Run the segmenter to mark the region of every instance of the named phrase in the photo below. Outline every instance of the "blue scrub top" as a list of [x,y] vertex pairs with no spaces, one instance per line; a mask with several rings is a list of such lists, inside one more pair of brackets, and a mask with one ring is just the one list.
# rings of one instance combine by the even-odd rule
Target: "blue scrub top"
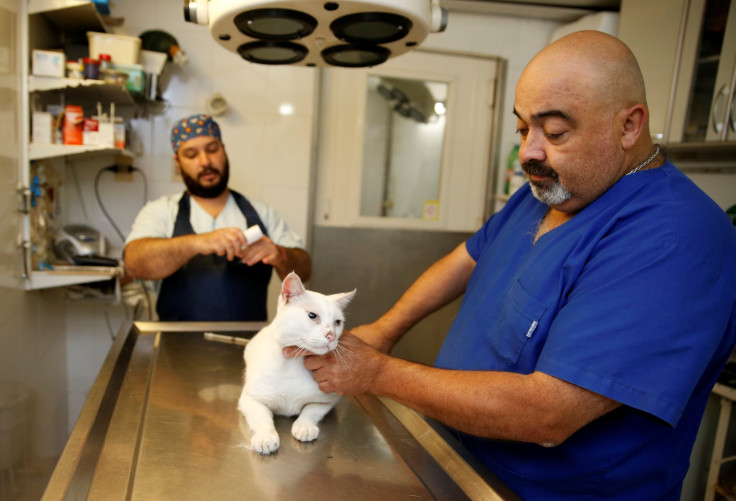
[[709,393],[736,342],[736,232],[723,211],[669,161],[661,167],[626,176],[569,221],[533,241],[536,230],[548,207],[534,198],[527,184],[465,244],[476,265],[458,314],[436,361],[437,367],[468,370],[499,370],[525,374],[540,371],[616,400],[624,405],[584,427],[558,447],[547,448],[531,444],[494,441],[463,435],[461,440],[523,500],[581,499],[678,500],[689,457]]

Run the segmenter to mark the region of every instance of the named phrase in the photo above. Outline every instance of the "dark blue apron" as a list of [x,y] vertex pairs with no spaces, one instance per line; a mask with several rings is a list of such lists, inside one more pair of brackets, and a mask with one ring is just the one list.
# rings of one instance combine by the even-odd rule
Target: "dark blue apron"
[[[157,303],[157,311],[160,321],[265,321],[267,317],[266,301],[268,284],[272,273],[272,266],[261,263],[249,267],[237,258],[229,262],[226,256],[214,255],[197,255],[173,274],[163,280],[161,286]],[[190,222],[190,196],[185,192],[179,203],[179,208],[172,237],[195,233]],[[243,196],[231,190],[232,196],[247,220],[247,227],[257,224],[266,236],[266,228],[253,207]]]

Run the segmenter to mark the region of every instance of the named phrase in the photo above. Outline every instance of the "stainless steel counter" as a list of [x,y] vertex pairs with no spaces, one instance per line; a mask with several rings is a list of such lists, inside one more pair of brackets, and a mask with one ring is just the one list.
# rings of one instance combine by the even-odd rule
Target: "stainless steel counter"
[[278,453],[264,457],[246,448],[251,433],[237,407],[244,370],[241,345],[205,340],[204,330],[249,338],[261,325],[253,323],[147,323],[137,323],[119,333],[94,385],[42,499],[141,500],[178,500],[240,499],[259,500],[320,499],[518,499],[439,426],[395,402],[370,397],[344,398],[320,425],[320,436],[315,442],[301,443],[290,437],[291,418],[276,418],[282,443]]

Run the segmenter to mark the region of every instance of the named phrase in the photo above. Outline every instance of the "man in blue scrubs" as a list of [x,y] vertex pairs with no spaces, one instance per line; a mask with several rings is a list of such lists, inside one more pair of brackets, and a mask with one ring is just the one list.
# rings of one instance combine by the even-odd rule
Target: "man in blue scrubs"
[[[542,50],[526,67],[516,87],[514,107],[521,144],[519,158],[530,181],[469,240],[429,268],[381,319],[343,335],[341,344],[352,353],[345,363],[331,355],[305,357],[305,363],[324,392],[388,396],[455,429],[465,445],[524,500],[624,499],[629,500],[678,500],[694,441],[710,391],[736,343],[736,232],[724,212],[669,161],[650,137],[644,83],[634,55],[617,38],[587,30],[564,37]],[[463,294],[463,303],[433,368],[387,356],[395,342],[419,320]]]
[[[171,143],[176,163],[187,190],[147,203],[137,216],[126,242],[124,254],[127,277],[161,281],[156,305],[159,321],[265,321],[267,316],[267,287],[274,268],[281,279],[293,270],[305,281],[311,273],[311,262],[302,240],[270,206],[247,198],[229,188],[229,165],[219,126],[210,115],[198,114],[179,120],[171,130]],[[244,231],[255,225],[260,227],[264,237],[248,245]]]

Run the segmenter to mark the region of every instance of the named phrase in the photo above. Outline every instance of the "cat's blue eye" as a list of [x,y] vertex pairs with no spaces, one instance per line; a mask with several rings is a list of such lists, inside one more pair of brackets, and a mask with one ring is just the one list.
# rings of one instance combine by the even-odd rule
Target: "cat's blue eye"
[[318,317],[318,315],[312,312],[308,312],[308,317],[313,320],[317,319]]

